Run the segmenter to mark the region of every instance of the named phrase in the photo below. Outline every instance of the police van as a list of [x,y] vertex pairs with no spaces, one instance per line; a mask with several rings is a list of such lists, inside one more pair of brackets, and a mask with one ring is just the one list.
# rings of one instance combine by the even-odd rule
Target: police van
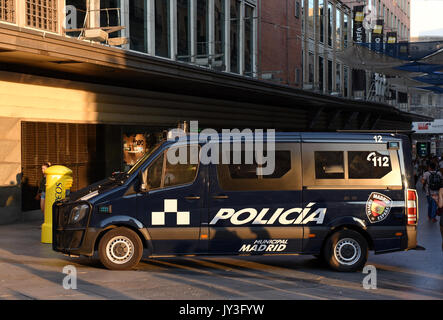
[[[240,161],[236,163],[170,162],[167,155],[184,146],[189,149],[188,158],[201,156],[210,144],[221,147],[236,141],[198,142],[186,138],[179,147],[176,140],[164,141],[143,157],[128,172],[118,173],[71,195],[53,205],[53,250],[73,256],[92,256],[97,250],[101,263],[108,269],[129,269],[137,265],[145,252],[148,257],[191,254],[246,255],[302,254],[314,255],[324,260],[334,269],[340,271],[353,271],[361,269],[366,263],[369,249],[377,254],[417,248],[416,238],[418,214],[418,198],[413,181],[411,146],[407,135],[394,133],[276,133],[274,137],[274,171],[264,176],[258,161]],[[220,157],[230,158],[233,151],[228,148],[220,148]],[[240,136],[237,141],[244,152],[246,141]]]

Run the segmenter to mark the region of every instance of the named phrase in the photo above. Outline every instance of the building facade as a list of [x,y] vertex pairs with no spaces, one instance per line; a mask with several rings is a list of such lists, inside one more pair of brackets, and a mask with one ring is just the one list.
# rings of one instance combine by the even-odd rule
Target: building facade
[[[298,1],[216,0],[0,0],[0,223],[16,220],[23,216],[22,212],[39,208],[35,197],[41,176],[41,164],[46,161],[67,166],[74,171],[74,191],[117,171],[126,169],[164,137],[165,131],[187,121],[198,120],[201,128],[272,128],[290,131],[332,131],[338,129],[410,129],[412,117],[384,105],[358,103],[354,101],[300,90],[304,82],[302,46],[311,46],[302,42],[302,3]],[[344,65],[328,49],[329,33],[334,46],[346,46],[349,40],[350,28],[345,22],[351,14],[341,3],[333,4],[330,23],[341,25],[339,34],[331,28],[323,33],[325,49],[312,49],[318,58],[324,57],[323,91],[338,92],[344,97],[349,95],[349,84]],[[320,83],[319,72],[317,76],[313,83]]]
[[350,75],[351,71],[349,67],[336,56],[337,52],[343,50],[352,45],[352,13],[349,7],[345,5],[340,1],[314,0],[303,0],[303,78],[303,88],[317,92],[350,98],[353,95],[350,89],[351,79]]

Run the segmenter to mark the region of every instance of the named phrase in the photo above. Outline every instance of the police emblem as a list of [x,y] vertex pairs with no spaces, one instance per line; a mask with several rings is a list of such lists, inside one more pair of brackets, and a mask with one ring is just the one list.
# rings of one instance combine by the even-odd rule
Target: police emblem
[[379,222],[383,220],[388,216],[391,209],[392,203],[391,199],[385,195],[373,191],[367,201],[366,206],[366,213],[368,218],[371,223],[375,223]]

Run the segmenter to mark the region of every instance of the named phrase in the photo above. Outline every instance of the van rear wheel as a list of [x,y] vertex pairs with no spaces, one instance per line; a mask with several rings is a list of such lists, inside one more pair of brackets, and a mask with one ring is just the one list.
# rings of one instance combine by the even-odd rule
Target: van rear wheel
[[99,243],[98,250],[100,261],[107,269],[114,270],[126,270],[135,267],[141,259],[143,252],[143,246],[140,237],[133,231],[124,227],[120,227],[108,231],[101,239]]
[[366,240],[359,232],[352,230],[345,229],[336,232],[329,237],[326,241],[324,249],[324,257],[326,262],[334,269],[338,271],[350,272],[359,270],[364,267],[368,257],[368,245]]

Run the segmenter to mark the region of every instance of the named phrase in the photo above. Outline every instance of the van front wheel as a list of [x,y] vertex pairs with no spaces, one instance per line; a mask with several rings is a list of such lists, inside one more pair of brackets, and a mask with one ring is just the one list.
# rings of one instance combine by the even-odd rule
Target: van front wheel
[[332,268],[338,271],[346,271],[350,272],[359,270],[364,267],[368,257],[368,245],[366,239],[358,232],[351,230],[344,229],[336,232],[327,239],[324,249],[324,258]]
[[98,248],[99,257],[102,264],[107,268],[113,270],[126,270],[135,267],[139,262],[143,253],[143,246],[140,238],[135,232],[127,228],[120,227],[108,231],[100,240]]

